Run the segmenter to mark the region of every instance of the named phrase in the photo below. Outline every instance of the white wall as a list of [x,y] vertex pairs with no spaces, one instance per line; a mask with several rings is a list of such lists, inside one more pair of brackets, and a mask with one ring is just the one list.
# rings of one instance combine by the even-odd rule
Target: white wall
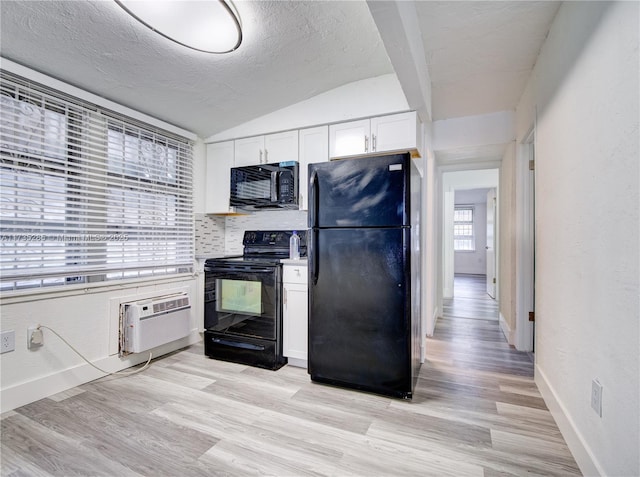
[[471,190],[455,190],[455,206],[464,205],[469,205],[473,206],[474,212],[474,223],[475,247],[475,251],[454,251],[454,274],[486,274],[486,213],[487,208],[486,199],[486,195],[489,189],[473,189]]
[[344,85],[324,93],[240,125],[207,138],[205,142],[214,142],[256,135],[331,123],[409,110],[409,106],[395,74],[388,74],[381,76],[358,81]]
[[437,253],[439,241],[438,227],[439,223],[439,211],[442,207],[440,198],[438,176],[436,172],[436,161],[432,146],[432,123],[426,123],[424,127],[425,136],[424,140],[425,168],[423,187],[423,221],[424,225],[423,230],[423,262],[422,266],[423,274],[423,308],[422,329],[427,336],[433,336],[438,313],[437,292],[440,282],[438,272],[438,258],[441,254]]
[[[529,84],[517,110],[518,139],[522,140],[537,117],[536,140],[536,381],[583,472],[587,475],[640,476],[640,404],[639,198],[639,32],[640,2],[565,2],[561,6],[538,60]],[[602,418],[590,408],[591,382],[597,378],[604,387]]]
[[[2,318],[2,330],[15,330],[15,351],[0,355],[2,398],[2,412],[12,409],[95,379],[104,375],[88,365],[57,337],[48,330],[44,330],[44,346],[31,350],[27,349],[27,326],[38,324],[52,328],[79,350],[84,356],[100,368],[110,371],[117,371],[145,361],[149,353],[142,353],[123,358],[118,358],[118,315],[120,303],[181,291],[187,291],[193,299],[196,295],[196,280],[190,277],[179,280],[158,281],[144,284],[114,285],[91,288],[75,287],[73,291],[51,292],[30,296],[26,299],[3,297],[1,308]],[[153,350],[156,357],[200,340],[194,306],[191,318],[191,336]]]

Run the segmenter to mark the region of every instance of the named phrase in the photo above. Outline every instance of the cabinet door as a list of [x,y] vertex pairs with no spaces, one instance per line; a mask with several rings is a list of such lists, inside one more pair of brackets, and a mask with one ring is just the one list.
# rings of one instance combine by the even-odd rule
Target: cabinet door
[[234,140],[220,143],[207,144],[206,178],[205,207],[205,212],[209,214],[222,213],[228,213],[233,210],[229,205],[230,191],[230,170],[234,163]]
[[379,117],[375,117],[371,119],[371,133],[372,151],[379,152],[384,152],[400,150],[412,150],[417,149],[417,119],[416,112],[408,112],[404,113]]
[[235,141],[235,161],[234,166],[236,167],[259,164],[264,162],[264,136],[256,136],[247,138],[241,139]]
[[362,120],[331,125],[329,128],[330,142],[330,157],[341,157],[365,154],[371,151],[370,138],[370,119]]
[[284,305],[283,316],[283,354],[288,357],[306,361],[308,344],[307,340],[308,325],[307,320],[308,296],[307,285],[301,284],[284,283],[283,290],[284,295],[283,300]]
[[293,130],[264,136],[264,144],[265,150],[264,163],[276,163],[290,161],[298,161],[298,130]]
[[300,210],[308,210],[308,165],[314,163],[326,162],[329,160],[328,143],[328,126],[323,126],[299,130],[299,192],[300,196],[299,198]]

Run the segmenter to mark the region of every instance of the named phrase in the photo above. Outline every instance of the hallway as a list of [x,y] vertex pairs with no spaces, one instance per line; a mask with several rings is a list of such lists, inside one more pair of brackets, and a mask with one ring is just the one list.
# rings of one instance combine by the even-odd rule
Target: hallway
[[416,394],[427,400],[428,406],[422,412],[445,419],[449,422],[477,426],[487,431],[491,438],[484,445],[464,449],[465,460],[483,465],[486,475],[520,475],[530,472],[547,475],[581,475],[573,457],[570,452],[533,379],[534,369],[533,354],[516,351],[507,343],[496,318],[498,311],[497,303],[486,295],[483,276],[456,276],[455,298],[444,306],[444,315],[438,320],[433,338],[426,338],[426,361],[421,370]]
[[438,320],[433,338],[447,343],[446,348],[447,353],[457,364],[462,365],[467,369],[482,370],[508,375],[527,376],[533,378],[534,359],[531,353],[520,352],[509,345],[498,323],[499,306],[497,302],[487,295],[485,277],[481,275],[472,275],[456,274],[454,284],[454,298],[444,301],[443,316]]
[[443,305],[443,316],[451,318],[464,318],[490,320],[498,320],[499,311],[497,302],[488,295],[486,289],[486,276],[482,275],[456,274],[454,280],[454,298],[450,299],[445,299]]

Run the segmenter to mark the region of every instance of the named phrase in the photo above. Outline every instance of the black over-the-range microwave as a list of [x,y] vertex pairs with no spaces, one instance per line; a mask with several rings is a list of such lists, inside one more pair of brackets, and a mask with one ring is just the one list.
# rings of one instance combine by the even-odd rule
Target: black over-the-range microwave
[[244,209],[297,209],[299,192],[299,163],[294,161],[287,161],[278,163],[246,166],[231,168],[230,189],[230,205],[236,207]]

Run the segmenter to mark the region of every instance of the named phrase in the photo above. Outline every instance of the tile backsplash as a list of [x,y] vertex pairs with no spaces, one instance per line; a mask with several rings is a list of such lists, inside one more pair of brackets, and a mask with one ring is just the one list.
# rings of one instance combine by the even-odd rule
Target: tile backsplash
[[235,255],[242,254],[242,243],[243,235],[246,230],[307,230],[307,211],[260,211],[248,215],[226,216],[216,216],[201,214],[195,214],[195,256],[220,255]]
[[250,215],[234,216],[230,216],[226,217],[225,226],[225,243],[224,250],[227,255],[242,253],[242,242],[244,231],[249,230],[303,230],[308,228],[307,223],[307,211],[286,210],[284,211],[264,211],[256,212]]
[[195,214],[194,220],[195,232],[195,252],[196,256],[201,256],[219,254],[225,254],[225,217],[221,216],[213,216],[202,214]]

